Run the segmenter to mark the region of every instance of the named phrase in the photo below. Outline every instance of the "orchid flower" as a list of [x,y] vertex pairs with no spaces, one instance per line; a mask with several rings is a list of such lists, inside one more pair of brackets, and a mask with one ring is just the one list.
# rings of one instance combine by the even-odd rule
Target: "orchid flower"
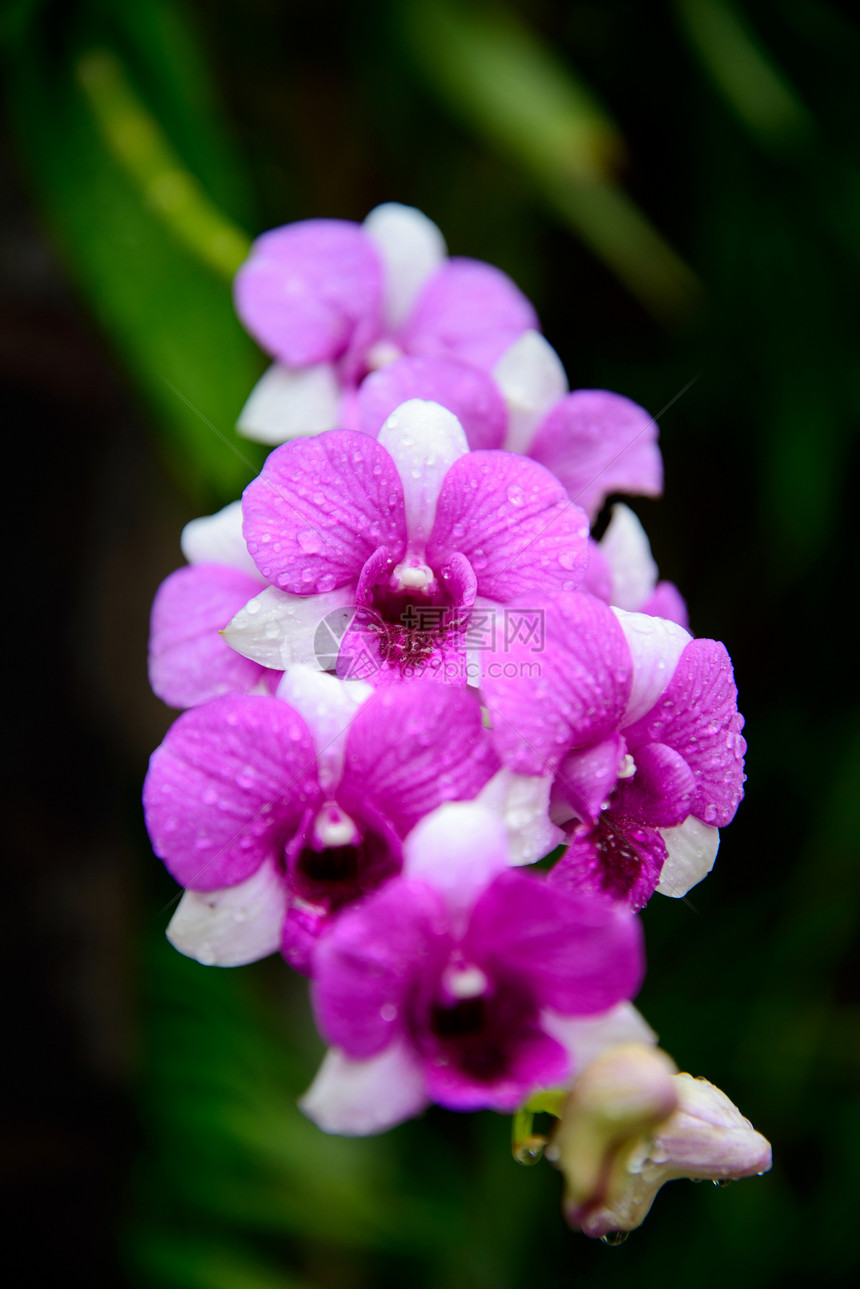
[[[402,840],[421,818],[446,800],[475,797],[500,769],[474,693],[421,682],[380,690],[298,667],[284,677],[276,697],[236,695],[215,700],[180,716],[152,757],[144,791],[145,817],[154,849],[174,877],[187,888],[167,932],[182,953],[215,965],[241,965],[281,949],[292,966],[307,972],[316,940],[334,916],[400,871]],[[532,810],[506,820],[523,847],[521,859],[534,860],[547,839],[540,826],[540,802],[532,798]]]
[[436,1102],[448,1108],[514,1110],[533,1090],[563,1082],[576,1066],[575,1021],[593,1021],[584,1041],[594,1043],[593,1020],[631,997],[641,980],[643,965],[639,924],[626,910],[550,888],[541,876],[510,869],[505,830],[494,814],[478,803],[446,804],[420,822],[404,842],[403,873],[337,921],[316,948],[312,997],[319,1030],[333,1046],[301,1107],[325,1131],[355,1134],[378,1132]]
[[450,412],[436,404],[414,400],[397,409],[375,440],[354,431],[335,431],[283,445],[270,455],[260,476],[244,491],[244,534],[257,568],[270,585],[234,617],[224,635],[234,649],[260,664],[277,669],[314,660],[317,627],[332,614],[344,613],[348,626],[340,647],[339,674],[380,682],[418,675],[463,684],[467,678],[465,631],[476,600],[491,611],[514,600],[535,602],[578,585],[585,570],[588,531],[584,513],[569,501],[559,483],[539,465],[509,452],[469,451],[461,425]]
[[[276,361],[255,387],[239,419],[239,429],[249,437],[273,445],[333,428],[356,428],[355,392],[363,377],[406,354],[429,362],[422,378],[437,382],[428,390],[413,388],[401,398],[436,396],[443,383],[458,376],[467,404],[473,400],[468,368],[487,371],[520,334],[538,325],[532,306],[505,273],[487,264],[464,258],[447,259],[445,243],[437,226],[416,209],[389,202],[374,209],[362,225],[335,219],[309,219],[267,232],[257,239],[235,279],[235,305],[244,327]],[[490,441],[476,441],[473,446],[499,447],[505,410],[491,386]],[[435,360],[454,363],[440,375]]]
[[608,895],[640,909],[654,891],[681,897],[712,868],[721,828],[732,820],[742,796],[744,743],[730,659],[722,643],[692,639],[680,626],[659,618],[613,610],[591,595],[560,595],[546,611],[546,638],[538,680],[533,680],[514,649],[505,668],[486,661],[481,690],[493,718],[495,742],[504,763],[521,774],[555,773],[552,819],[571,830],[570,846],[552,871],[551,881],[572,890]]

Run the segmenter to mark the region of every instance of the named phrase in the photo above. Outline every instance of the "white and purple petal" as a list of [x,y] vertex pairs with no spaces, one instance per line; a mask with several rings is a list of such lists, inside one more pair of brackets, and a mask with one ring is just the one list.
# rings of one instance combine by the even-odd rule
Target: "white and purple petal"
[[287,890],[282,867],[272,859],[266,859],[250,877],[234,885],[211,891],[185,890],[167,929],[167,938],[178,951],[205,965],[228,966],[244,965],[276,952],[280,948],[283,922],[287,912]]
[[357,428],[375,438],[386,420],[397,407],[412,399],[430,400],[449,409],[462,424],[470,449],[493,449],[501,447],[505,432],[506,412],[502,397],[490,377],[477,368],[449,357],[402,357],[372,373],[362,382],[357,395],[358,420]]
[[528,453],[539,425],[549,411],[568,391],[567,377],[558,355],[541,334],[534,330],[527,330],[502,355],[493,368],[493,376],[504,397],[508,412],[508,427],[504,445],[506,450],[521,453]]
[[297,437],[311,436],[341,426],[341,397],[337,369],[328,361],[302,368],[289,368],[277,363],[271,365],[254,387],[239,416],[236,429],[247,438],[265,444],[275,446]]
[[210,891],[245,881],[266,861],[280,856],[285,841],[298,824],[307,803],[319,795],[314,748],[308,729],[297,714],[275,698],[242,695],[217,699],[180,716],[152,756],[143,794],[146,821],[153,848],[179,883],[197,890]]

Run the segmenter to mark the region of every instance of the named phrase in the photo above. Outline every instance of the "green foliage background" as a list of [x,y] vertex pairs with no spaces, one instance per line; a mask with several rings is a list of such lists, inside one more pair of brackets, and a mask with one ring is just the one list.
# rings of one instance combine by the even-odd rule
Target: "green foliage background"
[[[136,423],[152,435],[148,483],[123,482],[152,504],[145,540],[158,551],[122,602],[141,636],[123,635],[125,678],[92,720],[112,768],[111,850],[131,852],[133,900],[123,920],[123,993],[130,1059],[123,1067],[114,1204],[91,1219],[118,1260],[105,1282],[212,1289],[374,1289],[405,1282],[422,1289],[487,1289],[665,1280],[714,1288],[852,1282],[860,1136],[858,998],[849,955],[857,924],[860,869],[855,823],[860,763],[851,609],[856,588],[851,521],[860,395],[856,293],[860,284],[860,106],[847,92],[860,57],[860,32],[849,8],[810,0],[534,3],[457,0],[344,0],[321,7],[263,0],[12,1],[0,26],[10,136],[32,208],[126,377]],[[148,851],[135,804],[145,753],[169,718],[141,693],[145,603],[175,562],[179,524],[234,497],[260,466],[260,450],[235,436],[231,426],[264,361],[234,320],[228,283],[252,235],[269,226],[320,214],[355,219],[389,198],[419,206],[441,225],[451,250],[501,264],[531,296],[575,386],[616,388],[657,413],[697,378],[659,420],[668,480],[664,501],[637,503],[662,570],[688,594],[695,631],[725,640],[734,658],[750,744],[748,794],[711,878],[683,903],[655,899],[644,914],[651,969],[639,1003],[683,1068],[711,1077],[774,1142],[773,1174],[723,1191],[677,1184],[662,1192],[646,1225],[618,1250],[595,1245],[562,1227],[559,1178],[546,1164],[527,1171],[510,1161],[507,1121],[492,1114],[463,1118],[437,1111],[376,1141],[325,1139],[294,1108],[320,1057],[302,986],[274,962],[232,972],[207,970],[174,954],[161,936],[173,890]],[[79,1114],[83,1141],[98,1112],[98,1097]],[[97,488],[116,484],[87,457]]]

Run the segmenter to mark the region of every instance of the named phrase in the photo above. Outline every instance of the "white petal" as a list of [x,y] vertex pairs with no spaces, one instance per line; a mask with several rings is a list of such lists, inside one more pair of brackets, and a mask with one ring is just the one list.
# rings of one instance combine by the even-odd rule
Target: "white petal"
[[271,365],[253,389],[239,416],[237,428],[245,437],[267,445],[278,445],[293,438],[310,436],[338,427],[340,416],[340,387],[335,367],[329,363],[321,363],[304,369],[293,370],[278,364]]
[[241,500],[229,504],[215,514],[195,519],[186,524],[182,532],[180,542],[183,555],[190,564],[210,562],[223,564],[249,574],[263,582],[262,578],[248,550],[242,534],[242,513]]
[[635,513],[623,503],[612,506],[611,520],[600,543],[601,549],[609,564],[612,577],[611,603],[625,610],[638,610],[652,594],[657,582],[658,572],[644,528]]
[[510,863],[514,865],[530,864],[542,858],[565,840],[565,833],[549,820],[549,795],[553,778],[520,775],[504,767],[492,777],[476,798],[477,802],[490,808],[502,820],[508,835]]
[[689,632],[674,622],[644,614],[614,608],[631,652],[634,667],[632,691],[622,722],[622,729],[636,721],[653,707],[670,682],[683,650],[692,638]]
[[360,681],[346,681],[303,665],[293,665],[284,676],[278,688],[277,696],[291,705],[303,718],[311,734],[316,752],[321,785],[326,792],[334,791],[342,776],[345,739],[353,717],[360,706],[374,692],[371,686]]
[[284,881],[273,862],[265,862],[250,878],[234,886],[208,892],[186,890],[167,928],[167,938],[177,950],[205,965],[240,966],[267,956],[280,948],[282,928],[287,909],[287,893]]
[[678,898],[682,897],[711,871],[718,851],[720,837],[718,829],[690,815],[680,826],[660,830],[667,847],[668,854],[661,871],[660,880],[656,888],[661,894]]
[[657,1036],[634,1006],[628,1002],[623,1002],[599,1016],[583,1018],[563,1017],[549,1010],[542,1014],[542,1027],[565,1047],[570,1057],[574,1075],[578,1074],[605,1052],[621,1044],[632,1043],[656,1044]]
[[428,539],[434,522],[438,497],[445,475],[454,462],[469,451],[465,434],[457,418],[449,410],[434,402],[414,399],[399,406],[387,419],[378,436],[379,441],[394,459],[404,490],[409,550],[420,551]]
[[362,225],[379,249],[385,268],[384,311],[390,329],[396,329],[406,320],[425,281],[446,258],[447,250],[442,234],[436,225],[418,209],[396,203],[385,203],[372,210]]
[[324,1132],[360,1136],[379,1133],[421,1112],[428,1102],[421,1068],[415,1057],[405,1044],[393,1043],[377,1056],[361,1061],[352,1061],[336,1048],[329,1049],[311,1087],[299,1101],[299,1107]]
[[406,876],[426,882],[440,891],[453,914],[466,914],[480,892],[497,874],[509,867],[507,834],[500,818],[487,807],[476,802],[452,802],[442,805],[419,822],[405,840],[403,871]]
[[538,426],[552,406],[568,393],[568,382],[562,363],[555,351],[540,333],[532,330],[524,332],[497,361],[492,373],[505,399],[509,414],[509,424],[504,449],[526,454],[532,443]]
[[[352,612],[353,591],[349,588],[308,596],[291,595],[273,587],[268,587],[235,615],[222,634],[233,649],[261,665],[282,671],[299,662],[321,670],[328,664],[333,638],[340,639],[343,634],[333,630],[333,624],[343,616],[343,628]],[[317,649],[326,661],[321,664]]]

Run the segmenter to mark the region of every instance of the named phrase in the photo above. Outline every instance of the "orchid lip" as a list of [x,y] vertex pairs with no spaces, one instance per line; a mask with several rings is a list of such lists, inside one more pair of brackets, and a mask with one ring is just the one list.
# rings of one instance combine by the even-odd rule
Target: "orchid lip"
[[489,981],[483,970],[475,965],[460,967],[451,965],[445,972],[442,983],[444,989],[451,997],[460,1001],[471,999],[482,996],[488,991]]
[[360,833],[354,821],[334,802],[329,802],[319,812],[314,820],[312,832],[314,840],[321,848],[332,848],[357,845],[360,840]]
[[435,593],[438,589],[438,582],[432,569],[424,563],[404,561],[395,568],[391,576],[389,584],[392,591],[405,591],[422,592],[429,595]]
[[403,351],[399,346],[389,339],[381,339],[370,348],[365,357],[365,363],[369,371],[374,371],[386,366],[403,356]]

